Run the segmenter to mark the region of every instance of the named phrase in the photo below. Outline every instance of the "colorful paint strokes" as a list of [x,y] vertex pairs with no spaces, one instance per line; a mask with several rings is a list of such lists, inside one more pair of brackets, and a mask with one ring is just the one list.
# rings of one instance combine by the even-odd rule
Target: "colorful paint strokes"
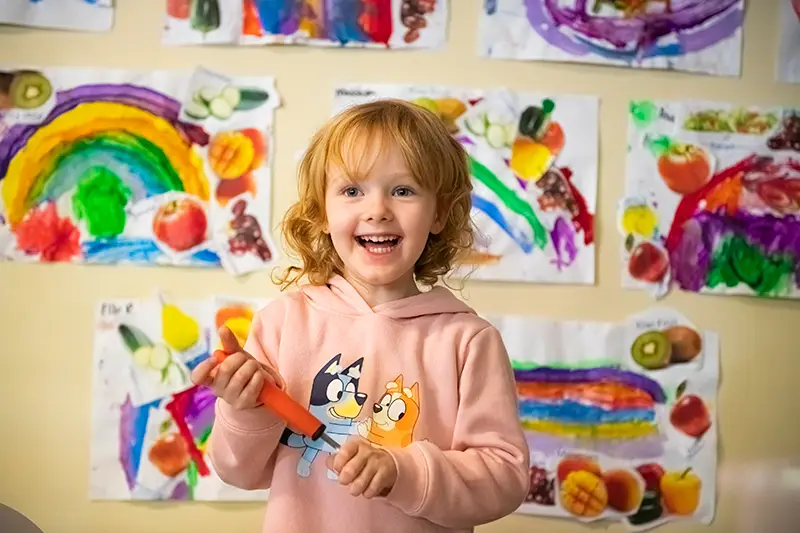
[[267,302],[221,298],[202,300],[172,300],[164,295],[150,299],[101,302],[95,324],[92,449],[91,454],[91,498],[99,500],[263,500],[266,491],[241,491],[225,484],[216,476],[206,453],[207,440],[213,423],[215,398],[209,388],[193,386],[189,379],[190,370],[208,357],[216,324],[226,324],[246,339],[253,314]]
[[472,255],[456,272],[456,277],[469,273],[474,279],[571,284],[593,284],[595,279],[594,225],[598,164],[598,100],[594,97],[517,93],[503,90],[478,91],[440,87],[378,85],[349,85],[336,88],[334,112],[351,105],[379,98],[399,98],[411,101],[437,114],[468,153],[473,181],[473,219],[479,231]]
[[[715,408],[718,385],[718,336],[712,332],[700,332],[683,317],[669,308],[644,312],[621,324],[582,322],[554,322],[522,316],[486,316],[500,330],[510,354],[517,383],[519,414],[531,450],[531,489],[518,513],[566,518],[586,522],[606,520],[623,522],[629,530],[646,530],[679,519],[709,524],[714,517],[717,436]],[[663,353],[683,355],[688,337],[674,333],[680,329],[693,332],[700,340],[700,353],[689,364],[675,359],[672,364],[656,368],[644,367],[638,362],[652,347],[641,342],[643,336]]]
[[11,234],[10,243],[0,251],[9,260],[22,261],[222,267],[236,275],[264,268],[276,261],[276,250],[266,230],[270,209],[273,112],[279,102],[271,78],[227,78],[200,69],[193,77],[161,71],[145,73],[115,70],[61,69],[0,71],[0,105],[7,128],[0,134],[0,211],[7,224],[0,230]]
[[780,38],[777,66],[777,81],[787,83],[800,83],[800,0],[782,0],[780,6],[779,30]]
[[715,102],[661,102],[637,101],[630,104],[629,146],[625,197],[620,206],[619,222],[624,238],[622,278],[624,287],[650,289],[660,298],[673,286],[692,292],[752,295],[775,298],[800,298],[800,110],[779,108],[741,107]]
[[304,45],[328,47],[385,48],[439,48],[444,44],[448,12],[448,0],[265,0],[167,0],[166,27],[163,40],[166,44],[179,45],[226,43],[244,45]]
[[28,27],[88,32],[107,32],[112,29],[114,20],[114,8],[112,0],[4,0],[0,5],[0,24],[9,24]]
[[739,76],[741,68],[742,30],[744,15],[744,0],[575,0],[566,2],[557,0],[485,0],[480,22],[481,53],[489,58],[577,62],[641,68],[680,70],[726,76]]

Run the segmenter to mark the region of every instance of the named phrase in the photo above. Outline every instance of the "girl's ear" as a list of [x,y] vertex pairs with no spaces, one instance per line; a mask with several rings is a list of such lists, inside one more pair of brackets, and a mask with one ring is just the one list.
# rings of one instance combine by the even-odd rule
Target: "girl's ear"
[[432,234],[437,235],[443,231],[445,225],[441,216],[437,215],[432,225],[430,232]]

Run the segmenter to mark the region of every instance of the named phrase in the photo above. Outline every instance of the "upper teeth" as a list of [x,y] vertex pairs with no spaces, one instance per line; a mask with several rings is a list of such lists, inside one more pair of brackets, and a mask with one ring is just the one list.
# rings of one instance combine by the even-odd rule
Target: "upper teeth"
[[361,236],[362,239],[372,242],[383,242],[396,239],[396,237],[388,236]]

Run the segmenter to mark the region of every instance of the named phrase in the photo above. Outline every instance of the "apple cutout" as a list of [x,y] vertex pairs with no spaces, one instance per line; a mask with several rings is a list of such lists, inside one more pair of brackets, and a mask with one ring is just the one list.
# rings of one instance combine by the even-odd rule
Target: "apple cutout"
[[649,283],[657,283],[663,280],[667,273],[669,266],[669,260],[667,254],[663,249],[648,241],[638,243],[633,249],[628,260],[628,270],[632,278],[641,281]]
[[697,439],[701,438],[711,428],[711,421],[709,412],[707,407],[703,401],[698,395],[692,394],[683,394],[672,407],[670,413],[670,422],[677,430],[690,437]]
[[791,3],[792,6],[798,19],[798,22],[800,22],[800,0],[792,0]]
[[201,244],[206,240],[208,222],[205,211],[200,203],[190,198],[183,198],[167,202],[159,207],[153,219],[152,227],[154,236],[165,245],[176,252],[184,252]]

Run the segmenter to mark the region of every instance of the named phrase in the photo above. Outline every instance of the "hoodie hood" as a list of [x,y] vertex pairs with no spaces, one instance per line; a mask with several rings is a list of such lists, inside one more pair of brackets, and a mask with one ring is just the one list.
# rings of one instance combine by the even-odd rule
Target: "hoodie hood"
[[394,319],[405,319],[447,313],[465,313],[476,314],[474,310],[456,297],[446,287],[436,286],[427,292],[378,305],[372,309],[351,284],[342,277],[337,275],[331,278],[327,285],[318,286],[306,285],[301,288],[301,293],[316,307],[327,311],[350,316],[379,315]]

